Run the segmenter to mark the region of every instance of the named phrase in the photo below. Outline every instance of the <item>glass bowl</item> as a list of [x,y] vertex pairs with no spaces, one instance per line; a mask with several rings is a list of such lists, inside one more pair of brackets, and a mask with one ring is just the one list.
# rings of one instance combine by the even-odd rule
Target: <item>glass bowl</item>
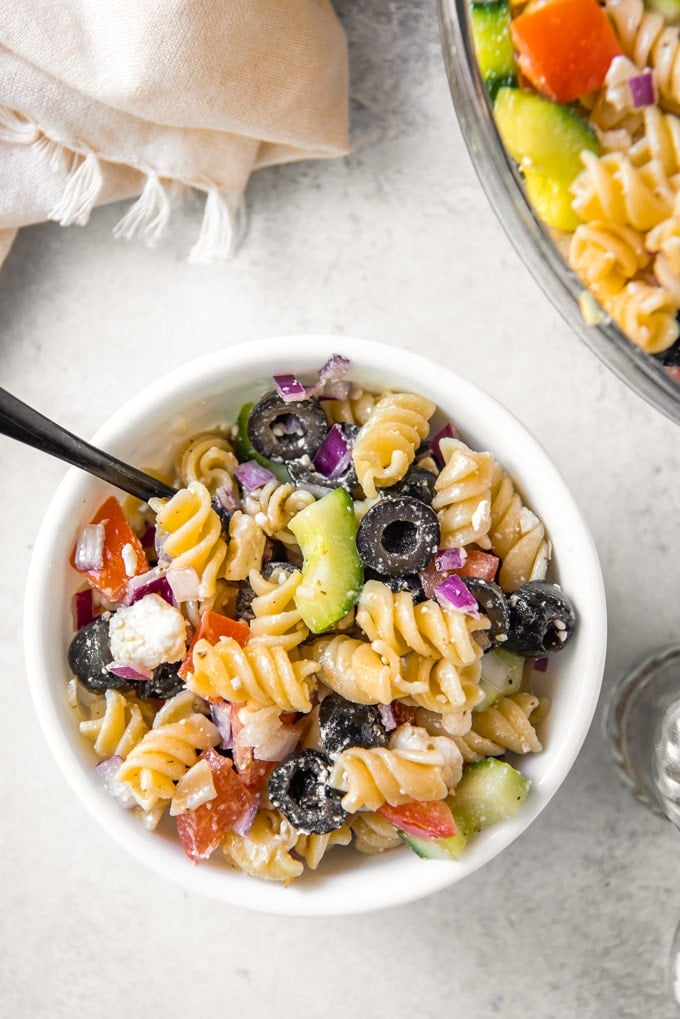
[[633,390],[673,421],[680,423],[680,386],[666,372],[657,359],[637,348],[609,318],[597,325],[586,325],[579,302],[586,288],[562,256],[549,231],[534,213],[525,193],[521,177],[512,159],[506,151],[496,127],[490,102],[477,63],[469,13],[470,0],[438,0],[440,29],[444,61],[454,105],[463,135],[476,171],[488,198],[511,242],[537,281],[574,331],[600,360]]

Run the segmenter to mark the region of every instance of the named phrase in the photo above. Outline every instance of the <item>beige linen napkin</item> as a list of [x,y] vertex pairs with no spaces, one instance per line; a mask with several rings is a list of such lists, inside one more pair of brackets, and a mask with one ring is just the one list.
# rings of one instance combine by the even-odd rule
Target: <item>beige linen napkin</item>
[[160,237],[171,215],[173,190],[186,184],[206,194],[202,227],[189,258],[202,263],[227,257],[233,247],[241,198],[252,170],[300,159],[336,157],[347,153],[348,87],[346,39],[328,0],[59,0],[0,0],[0,266],[19,227],[49,219],[65,225],[86,223],[94,206],[139,195],[113,231],[118,237],[141,237],[151,244]]

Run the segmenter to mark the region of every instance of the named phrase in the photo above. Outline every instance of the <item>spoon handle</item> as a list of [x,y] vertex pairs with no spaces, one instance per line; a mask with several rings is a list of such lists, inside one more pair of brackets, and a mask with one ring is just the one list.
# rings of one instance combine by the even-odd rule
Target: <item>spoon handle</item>
[[176,490],[100,449],[96,448],[33,409],[0,387],[0,433],[8,436],[82,469],[144,501],[152,497],[171,498]]

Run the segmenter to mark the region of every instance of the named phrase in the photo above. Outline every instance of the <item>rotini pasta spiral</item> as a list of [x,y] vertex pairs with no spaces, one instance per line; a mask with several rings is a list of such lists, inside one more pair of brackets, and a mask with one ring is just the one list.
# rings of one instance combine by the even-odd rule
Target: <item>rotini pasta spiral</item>
[[157,726],[155,720],[154,725],[130,752],[116,774],[116,781],[127,782],[138,804],[145,810],[150,810],[160,801],[171,801],[175,791],[175,784],[196,761],[198,754],[209,746],[216,746],[220,739],[216,726],[202,714],[192,714],[176,722],[169,722]]
[[330,424],[337,423],[346,423],[361,426],[367,421],[377,401],[377,396],[357,386],[353,385],[348,397],[343,400],[324,400],[322,404],[323,409]]
[[650,354],[659,353],[672,345],[680,333],[677,320],[678,302],[672,293],[662,287],[632,280],[616,294],[612,295],[602,302],[605,309],[634,343]]
[[412,650],[425,657],[434,658],[445,657],[460,667],[470,664],[482,655],[482,650],[473,637],[473,633],[489,627],[485,617],[476,618],[441,606],[432,599],[416,604],[408,592],[392,592],[385,584],[370,579],[364,586],[357,605],[356,622],[374,646],[378,641],[381,647],[388,646],[399,657]]
[[[397,729],[388,748],[373,748],[349,747],[336,756],[329,778],[329,785],[345,793],[341,801],[344,808],[349,812],[360,810],[377,810],[384,802],[394,806],[413,801],[427,801],[444,799],[449,790],[444,774],[461,757],[453,740],[430,736],[421,729],[416,739],[405,740],[400,744]],[[411,726],[399,727],[412,730]]]
[[308,712],[311,708],[310,694],[315,685],[314,673],[319,669],[318,663],[310,660],[293,661],[282,646],[269,647],[257,641],[252,641],[242,648],[233,638],[225,637],[214,645],[203,639],[196,642],[192,657],[193,672],[189,674],[186,681],[187,687],[205,698],[221,698],[234,702],[253,701],[262,705],[275,704],[282,710]]
[[235,869],[259,878],[287,883],[301,875],[304,868],[303,863],[289,854],[294,849],[299,838],[299,832],[290,825],[276,810],[262,809],[258,813],[247,836],[242,836],[232,832],[227,833],[220,847],[226,858]]
[[584,284],[590,288],[597,297],[618,292],[624,284],[650,263],[650,257],[643,235],[631,227],[600,221],[593,221],[578,226],[572,235],[569,248],[568,261]]
[[199,598],[206,599],[214,596],[216,583],[226,556],[226,545],[221,536],[221,524],[217,513],[212,509],[210,493],[204,485],[196,481],[189,484],[187,488],[181,489],[165,504],[157,500],[151,500],[150,504],[157,513],[157,527],[166,534],[162,544],[162,550],[172,561],[173,569],[189,568],[194,569],[199,578]]
[[442,547],[464,546],[474,542],[481,548],[488,548],[487,535],[490,523],[490,505],[493,458],[488,452],[472,451],[462,440],[445,437],[440,442],[440,451],[445,463],[436,480],[432,505],[436,512],[440,523]]
[[454,737],[465,762],[469,763],[490,756],[499,756],[509,751],[519,754],[541,751],[542,746],[531,719],[534,712],[540,707],[545,710],[545,699],[528,692],[521,692],[510,696],[504,696],[488,708],[473,714],[472,727],[466,735]]
[[[456,725],[456,733],[466,723],[469,729],[472,709],[479,703],[483,696],[479,684],[481,665],[479,660],[461,669],[457,667],[448,659],[435,660],[415,654],[410,654],[405,657],[403,664],[403,674],[405,679],[413,684],[416,691],[409,696],[415,704],[444,716],[455,716],[459,720]],[[425,688],[421,693],[417,688],[424,684]]]
[[435,411],[435,404],[423,397],[408,393],[387,393],[379,399],[365,423],[361,428],[355,439],[352,451],[352,458],[359,483],[368,498],[374,498],[378,495],[377,489],[395,484],[403,478],[415,457],[416,451],[429,432],[429,420]]
[[308,649],[320,666],[320,678],[328,687],[347,699],[366,704],[389,703],[393,700],[425,689],[423,682],[409,682],[403,678],[398,655],[386,645],[376,642],[373,646],[365,641],[344,635],[339,635],[333,638],[317,641]]
[[610,152],[598,157],[590,151],[583,151],[580,156],[585,168],[575,180],[571,190],[574,195],[573,208],[584,221],[596,220],[631,226],[640,231],[647,231],[668,217],[673,209],[674,190],[659,161],[653,160],[640,167],[635,166],[626,154],[619,152]]
[[299,488],[290,483],[282,483],[275,480],[268,483],[258,489],[248,493],[243,500],[243,511],[253,518],[266,535],[287,545],[298,545],[295,537],[288,529],[288,525],[293,516],[316,500],[309,491]]
[[354,835],[354,848],[365,855],[373,855],[397,848],[403,845],[394,825],[377,813],[367,811],[356,814],[351,823],[351,829]]
[[278,645],[289,651],[304,641],[309,632],[295,603],[294,596],[303,575],[298,571],[277,571],[269,579],[265,579],[259,571],[252,570],[249,575],[249,581],[255,595],[251,603],[251,609],[254,615],[250,624],[252,639],[270,646]]
[[131,701],[118,691],[109,688],[105,693],[104,709],[102,713],[80,723],[79,729],[92,743],[96,753],[102,760],[115,756],[126,758],[133,747],[137,745],[149,728],[144,718],[139,704]]
[[182,444],[176,455],[175,462],[176,475],[182,487],[186,487],[192,482],[201,482],[213,496],[217,489],[225,487],[235,495],[237,488],[233,473],[238,465],[238,461],[228,440],[219,431],[207,431],[192,437]]
[[352,839],[352,833],[348,825],[344,825],[331,832],[323,834],[300,834],[294,848],[296,853],[304,859],[307,866],[312,870],[316,870],[327,851],[335,845],[348,845]]
[[646,9],[642,0],[605,0],[604,7],[613,23],[623,50],[639,68],[651,67],[655,69],[658,89],[665,105],[676,111],[680,109],[680,48],[677,27],[665,25],[663,16],[655,11]]
[[224,567],[224,577],[230,581],[238,581],[246,579],[250,571],[261,569],[266,542],[266,535],[254,518],[237,509],[230,518],[229,527],[229,540]]
[[635,166],[640,166],[654,160],[662,166],[665,174],[670,178],[680,173],[680,119],[674,114],[666,113],[654,105],[641,110],[642,121],[640,134],[631,144],[627,154]]
[[544,579],[551,554],[550,542],[545,536],[544,526],[535,514],[525,506],[511,479],[500,465],[495,465],[492,492],[490,537],[492,551],[502,559],[498,582],[504,591],[511,592],[529,580]]

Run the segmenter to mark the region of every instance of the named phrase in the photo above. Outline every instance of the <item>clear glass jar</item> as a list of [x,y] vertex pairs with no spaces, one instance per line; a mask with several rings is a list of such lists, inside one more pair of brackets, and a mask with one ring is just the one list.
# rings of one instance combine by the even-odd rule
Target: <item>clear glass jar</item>
[[588,326],[583,318],[579,301],[584,292],[584,286],[565,261],[547,229],[534,214],[525,194],[521,179],[513,161],[506,152],[495,125],[491,105],[476,62],[469,15],[470,0],[438,0],[441,38],[444,58],[451,94],[462,132],[476,171],[489,200],[514,247],[546,294],[581,340],[627,385],[673,421],[680,423],[680,385],[671,378],[655,358],[636,347],[608,317],[600,325]]

